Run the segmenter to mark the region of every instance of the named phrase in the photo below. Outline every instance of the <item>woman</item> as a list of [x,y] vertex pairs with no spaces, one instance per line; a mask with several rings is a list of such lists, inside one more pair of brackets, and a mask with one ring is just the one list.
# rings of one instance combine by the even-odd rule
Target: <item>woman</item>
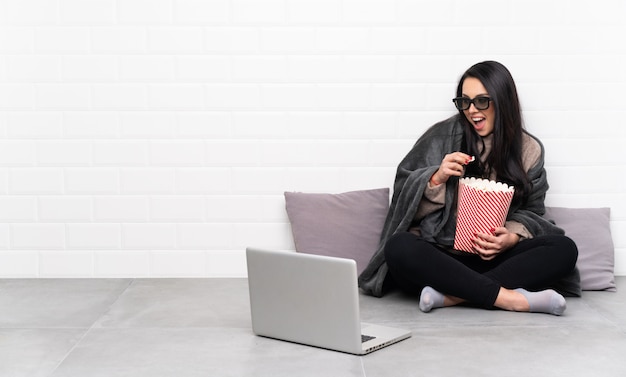
[[[367,293],[382,297],[384,287],[393,284],[408,292],[420,294],[420,310],[427,312],[439,307],[456,305],[465,302],[484,307],[526,312],[539,312],[561,315],[567,306],[562,294],[580,295],[579,276],[575,266],[578,253],[576,245],[556,225],[542,217],[545,212],[544,199],[548,189],[542,144],[523,129],[520,106],[514,81],[509,71],[499,62],[486,61],[474,65],[465,72],[459,81],[454,102],[459,114],[434,125],[422,135],[398,167],[392,200],[382,234],[379,249],[359,277],[360,287]],[[504,182],[516,188],[505,226],[493,229],[491,234],[477,234],[473,241],[475,254],[453,250],[456,221],[456,200],[459,178],[463,176],[475,176]]]

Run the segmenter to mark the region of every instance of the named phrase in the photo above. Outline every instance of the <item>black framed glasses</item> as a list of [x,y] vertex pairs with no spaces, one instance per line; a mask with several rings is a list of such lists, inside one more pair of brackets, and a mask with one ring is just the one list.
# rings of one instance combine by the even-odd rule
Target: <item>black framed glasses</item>
[[493,100],[489,97],[483,96],[479,96],[472,99],[465,97],[457,97],[452,100],[454,103],[457,109],[463,111],[469,109],[470,105],[473,104],[477,110],[485,110],[489,108],[490,102]]

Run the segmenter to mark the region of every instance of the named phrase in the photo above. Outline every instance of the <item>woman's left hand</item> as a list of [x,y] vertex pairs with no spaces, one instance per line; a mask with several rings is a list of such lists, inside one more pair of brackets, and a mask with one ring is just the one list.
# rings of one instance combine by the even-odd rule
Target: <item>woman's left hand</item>
[[474,239],[474,249],[483,260],[491,260],[504,251],[509,249],[517,244],[520,238],[518,234],[510,232],[506,227],[499,227],[494,229],[492,234],[477,233]]

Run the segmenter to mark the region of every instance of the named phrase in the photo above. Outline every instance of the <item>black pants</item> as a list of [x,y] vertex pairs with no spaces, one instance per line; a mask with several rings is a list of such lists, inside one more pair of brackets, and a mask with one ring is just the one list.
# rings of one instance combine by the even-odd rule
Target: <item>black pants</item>
[[491,260],[487,261],[483,260],[477,255],[468,253],[460,255],[453,254],[408,232],[401,232],[391,237],[385,247],[385,256],[391,277],[396,285],[400,288],[412,294],[418,294],[427,285],[444,294],[457,297],[486,308],[492,308],[501,286],[509,289],[524,288],[533,291],[547,289],[574,269],[577,259],[578,251],[574,242],[566,236],[543,236],[525,240]]

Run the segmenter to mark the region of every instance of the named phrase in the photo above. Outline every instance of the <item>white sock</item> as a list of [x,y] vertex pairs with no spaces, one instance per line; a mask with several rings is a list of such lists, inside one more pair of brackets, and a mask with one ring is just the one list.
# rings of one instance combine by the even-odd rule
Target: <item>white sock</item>
[[547,314],[562,315],[566,308],[566,302],[564,297],[555,291],[551,289],[535,292],[530,292],[522,288],[519,288],[514,290],[524,295],[528,302],[530,307],[530,312],[547,313]]
[[422,291],[420,297],[419,307],[422,312],[426,313],[430,312],[433,308],[439,308],[444,306],[444,295],[435,290],[427,285]]

